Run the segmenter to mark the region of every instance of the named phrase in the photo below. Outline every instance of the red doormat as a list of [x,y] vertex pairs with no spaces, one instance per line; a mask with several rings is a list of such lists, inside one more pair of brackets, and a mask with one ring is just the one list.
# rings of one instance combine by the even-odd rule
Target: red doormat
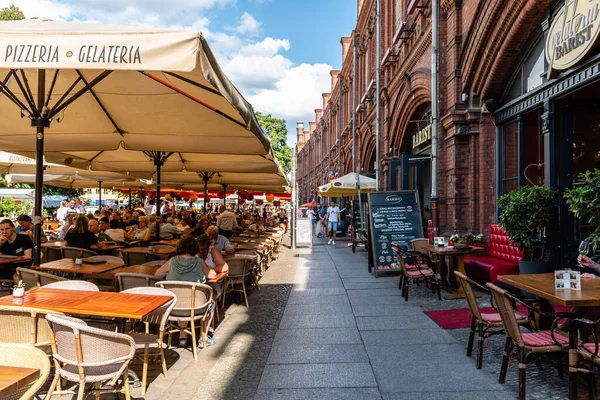
[[[454,329],[469,328],[471,323],[472,316],[469,308],[459,308],[461,309],[439,310],[435,310],[425,311],[425,314],[429,316],[435,323],[443,329]],[[566,307],[558,305],[554,305],[555,312],[566,312],[571,310],[571,307]],[[491,306],[480,310],[484,313],[488,313],[495,312]],[[526,313],[526,308],[523,306],[519,306],[519,311]]]

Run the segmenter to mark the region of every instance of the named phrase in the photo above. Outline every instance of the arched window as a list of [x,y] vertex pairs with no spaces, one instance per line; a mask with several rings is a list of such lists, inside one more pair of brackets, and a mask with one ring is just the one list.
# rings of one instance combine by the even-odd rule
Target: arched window
[[548,66],[544,53],[545,41],[545,35],[539,30],[534,33],[532,43],[525,47],[518,63],[518,67],[514,69],[513,75],[503,97],[502,103],[506,103],[523,95],[535,89],[543,84],[547,81],[546,73]]

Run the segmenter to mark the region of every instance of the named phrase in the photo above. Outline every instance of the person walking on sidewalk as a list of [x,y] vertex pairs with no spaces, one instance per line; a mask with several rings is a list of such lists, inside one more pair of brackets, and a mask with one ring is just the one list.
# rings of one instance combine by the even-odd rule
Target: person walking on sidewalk
[[328,242],[329,245],[335,245],[336,233],[337,229],[340,210],[334,201],[331,201],[330,206],[327,210],[328,229],[330,238]]

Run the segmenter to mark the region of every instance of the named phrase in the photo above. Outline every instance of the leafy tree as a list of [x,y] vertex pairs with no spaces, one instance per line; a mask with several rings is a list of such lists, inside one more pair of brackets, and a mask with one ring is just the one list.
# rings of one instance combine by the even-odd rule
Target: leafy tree
[[263,114],[259,112],[255,112],[256,117],[263,130],[270,140],[276,159],[287,174],[291,169],[292,149],[287,144],[287,132],[285,120],[272,117],[271,114]]
[[0,10],[0,20],[20,20],[25,19],[25,16],[22,11],[18,7],[13,4],[8,5],[10,6],[4,8]]
[[28,214],[32,207],[32,203],[29,201],[17,201],[12,198],[4,198],[0,203],[0,217],[13,217],[22,214]]

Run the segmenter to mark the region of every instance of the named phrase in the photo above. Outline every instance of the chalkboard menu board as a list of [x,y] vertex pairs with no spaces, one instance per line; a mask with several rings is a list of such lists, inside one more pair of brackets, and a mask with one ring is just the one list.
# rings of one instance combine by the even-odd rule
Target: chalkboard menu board
[[400,266],[391,246],[393,242],[403,247],[409,247],[412,239],[423,238],[421,214],[417,190],[407,190],[408,191],[373,192],[368,194],[369,216],[370,259],[369,270],[374,267],[376,278],[379,271],[399,270]]
[[298,245],[303,244],[307,244],[312,246],[312,226],[310,218],[305,218],[301,219],[296,219],[296,244]]

